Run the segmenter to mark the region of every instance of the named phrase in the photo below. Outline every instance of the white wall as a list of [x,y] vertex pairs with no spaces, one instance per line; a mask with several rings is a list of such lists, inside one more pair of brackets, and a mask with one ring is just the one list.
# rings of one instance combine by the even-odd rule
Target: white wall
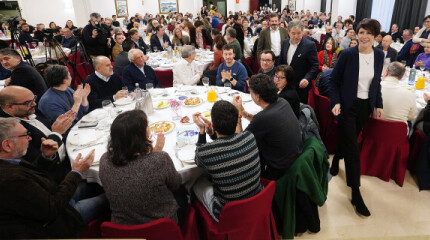
[[342,0],[333,0],[332,15],[332,21],[336,21],[338,16],[342,16],[344,20],[350,16],[348,15],[356,15],[356,10],[357,0],[348,0],[350,1]]
[[29,24],[34,25],[40,23],[44,23],[48,27],[49,22],[53,21],[59,26],[64,27],[66,21],[70,19],[74,22],[76,22],[75,12],[74,5],[72,0],[19,0],[18,2],[22,11],[21,10],[22,17],[26,19]]
[[[319,12],[320,12],[321,0],[296,0],[296,11],[307,10],[309,9],[311,12],[312,14],[314,11]],[[282,0],[281,2],[282,8],[280,9],[283,9],[287,4],[288,6],[288,0]],[[331,0],[326,0],[329,1]]]
[[239,0],[239,4],[236,4],[236,1],[234,1],[235,9],[236,12],[240,11],[245,12],[249,11],[249,0]]

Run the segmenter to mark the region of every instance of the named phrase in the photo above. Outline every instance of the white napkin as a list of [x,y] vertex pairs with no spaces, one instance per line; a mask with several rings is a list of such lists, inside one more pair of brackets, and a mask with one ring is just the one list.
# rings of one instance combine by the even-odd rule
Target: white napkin
[[122,105],[126,105],[132,103],[132,99],[128,97],[124,98],[121,98],[119,99],[114,102],[115,104],[120,106]]
[[177,155],[180,160],[184,162],[190,163],[194,163],[194,161],[196,146],[194,145],[186,145],[177,152]]
[[101,108],[94,110],[83,117],[82,116],[82,121],[87,121],[89,122],[94,121],[98,121],[103,119],[107,117],[108,117],[109,113],[105,110]]
[[83,130],[78,131],[78,135],[75,135],[69,136],[69,142],[73,145],[81,146],[86,145],[88,145],[94,143],[98,140],[95,129],[87,129]]

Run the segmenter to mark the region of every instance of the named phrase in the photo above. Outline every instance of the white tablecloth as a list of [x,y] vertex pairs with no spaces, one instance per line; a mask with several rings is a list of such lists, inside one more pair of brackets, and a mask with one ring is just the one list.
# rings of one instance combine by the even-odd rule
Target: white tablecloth
[[[149,59],[147,63],[150,66],[155,70],[166,70],[173,69],[174,65],[177,63],[180,58],[179,53],[171,59],[168,59],[168,56],[167,51],[162,51],[164,52],[153,53],[149,53]],[[198,71],[202,72],[213,62],[214,58],[214,52],[212,51],[208,51],[196,49],[196,57],[195,61],[197,64]]]
[[[40,50],[39,48],[34,48],[36,49],[30,49],[31,54],[35,65],[46,62],[46,54],[45,52]],[[67,48],[63,48],[64,53],[68,56],[71,52],[71,49]],[[54,51],[55,50],[51,50],[51,51],[55,58],[56,57]],[[50,52],[48,49],[48,60],[50,57]]]
[[[82,153],[84,157],[88,153],[95,148],[95,162],[98,162],[101,157],[107,150],[107,140],[109,133],[111,119],[101,116],[103,120],[99,122],[98,128],[78,128],[79,123],[72,128],[69,134],[66,144],[67,153],[71,161],[75,159],[78,153]],[[173,131],[165,135],[166,139],[163,151],[167,152],[171,158],[177,171],[181,174],[183,183],[189,187],[202,174],[202,169],[197,168],[195,164],[190,164],[184,163],[176,157],[175,150],[177,139],[177,130],[186,127],[195,127],[198,132],[198,128],[193,124],[184,125],[177,121],[173,121],[176,126]],[[205,87],[195,87],[185,86],[181,89],[195,89],[198,94],[192,94],[188,91],[176,91],[176,88],[170,88],[164,89],[169,96],[153,96],[153,103],[156,104],[162,99],[178,99],[180,96],[199,97],[203,99],[203,103],[198,106],[190,107],[182,106],[182,115],[192,118],[192,114],[198,112],[204,113],[210,111],[213,104],[206,101],[207,96],[205,91]],[[160,121],[172,121],[170,106],[163,109],[154,109],[154,113],[148,116],[150,124]],[[89,170],[84,173],[84,177],[91,182],[97,182],[101,184],[99,177],[99,165],[94,165]],[[92,137],[96,143],[100,142],[101,144],[90,147],[84,149],[78,150],[78,146],[71,144],[80,139],[87,139]],[[239,93],[246,97],[247,102],[244,102],[244,108],[250,113],[255,114],[261,110],[250,98],[249,94]],[[117,106],[116,109],[123,111],[132,110],[135,106],[135,102],[124,106]],[[232,97],[227,93],[219,93],[217,98],[231,101]],[[244,128],[250,123],[244,118],[242,121]],[[217,91],[226,90],[217,87]],[[236,92],[234,89],[229,92]],[[207,140],[210,141],[210,139],[207,135]],[[103,111],[102,109],[94,111]]]
[[[416,94],[416,99],[417,113],[419,113],[426,105],[426,103],[424,99],[423,94],[426,93],[430,94],[430,83],[427,81],[425,84],[426,87],[423,89],[417,89],[415,88],[415,84],[409,87],[408,83],[409,71],[406,71],[405,75],[404,76],[400,82],[405,88],[411,91]],[[416,83],[418,77],[422,72],[419,70],[417,70],[416,78],[415,79],[415,83]],[[428,80],[430,77],[430,73],[426,72]]]
[[3,89],[5,84],[5,80],[0,80],[0,90],[2,90]]

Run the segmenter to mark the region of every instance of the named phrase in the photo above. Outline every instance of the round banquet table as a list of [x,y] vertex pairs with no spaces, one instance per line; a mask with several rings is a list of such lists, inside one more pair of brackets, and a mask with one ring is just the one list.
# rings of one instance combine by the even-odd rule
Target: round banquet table
[[[179,61],[180,57],[178,52],[172,59],[168,59],[167,51],[163,51],[161,52],[154,52],[148,53],[149,59],[146,63],[150,66],[155,70],[172,70],[175,64]],[[194,62],[196,63],[198,71],[202,72],[213,62],[214,58],[214,51],[209,51],[198,49],[196,49],[196,56]]]
[[[89,153],[92,149],[95,149],[95,158],[93,166],[83,174],[87,181],[101,184],[99,176],[99,161],[101,157],[107,150],[107,144],[111,122],[113,121],[112,112],[125,111],[131,110],[135,108],[135,101],[130,101],[130,104],[113,107],[109,114],[103,109],[97,109],[83,117],[70,131],[66,143],[67,153],[72,163],[80,152],[84,156]],[[163,151],[167,152],[171,158],[176,169],[180,174],[182,178],[182,182],[187,188],[191,187],[195,180],[203,173],[202,169],[196,167],[194,163],[187,162],[179,160],[175,151],[177,139],[177,130],[183,132],[183,129],[194,129],[198,132],[198,128],[194,123],[188,124],[183,124],[178,121],[172,121],[172,113],[170,107],[168,106],[162,109],[158,109],[154,106],[154,112],[149,117],[149,125],[161,121],[169,121],[173,122],[175,126],[173,130],[165,134],[166,139]],[[185,96],[190,97],[199,97],[203,100],[201,104],[196,106],[186,106],[182,103],[181,110],[183,116],[187,116],[192,120],[192,114],[198,112],[204,113],[211,110],[213,104],[206,100],[207,97],[206,88],[202,86],[183,86],[178,89],[174,88],[156,89],[152,90],[152,95],[153,105],[157,106],[160,101],[165,101],[169,99],[179,99]],[[223,99],[231,102],[234,96],[238,94],[242,95],[244,108],[250,113],[255,114],[262,110],[261,108],[253,102],[249,94],[242,93],[229,89],[221,87],[216,87],[218,100]],[[89,121],[99,119],[98,127],[88,128],[78,128],[83,121]],[[244,130],[249,123],[246,119],[242,119]],[[207,135],[207,142],[212,140]],[[79,144],[84,142],[88,142],[83,146]],[[194,141],[197,141],[197,134]]]

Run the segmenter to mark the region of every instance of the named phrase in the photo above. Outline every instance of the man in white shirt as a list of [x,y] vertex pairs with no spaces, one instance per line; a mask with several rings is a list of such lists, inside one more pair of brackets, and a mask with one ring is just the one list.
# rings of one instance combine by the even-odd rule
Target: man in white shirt
[[173,69],[173,80],[178,83],[181,83],[185,85],[195,85],[199,83],[202,76],[202,72],[198,71],[196,63],[194,61],[195,55],[196,57],[195,47],[190,45],[186,45],[182,48],[181,53],[182,59],[180,59]]
[[343,29],[342,28],[342,24],[338,22],[336,22],[334,31],[333,31],[332,35],[335,40],[338,41],[339,45],[341,42],[341,41],[345,35],[345,33]]
[[417,111],[416,102],[416,98],[414,94],[410,91],[404,88],[399,82],[402,78],[405,72],[405,67],[400,63],[396,61],[391,63],[388,67],[383,80],[381,83],[381,89],[382,97],[384,105],[384,113],[382,119],[390,121],[401,121],[407,123],[407,121],[413,120],[416,116]]
[[282,41],[288,37],[288,31],[284,28],[279,28],[279,21],[277,13],[273,13],[269,15],[270,24],[270,28],[263,29],[260,33],[260,37],[257,48],[257,52],[259,59],[262,51],[266,50],[270,50],[274,52],[275,56],[275,61],[278,61],[281,51],[281,45]]

